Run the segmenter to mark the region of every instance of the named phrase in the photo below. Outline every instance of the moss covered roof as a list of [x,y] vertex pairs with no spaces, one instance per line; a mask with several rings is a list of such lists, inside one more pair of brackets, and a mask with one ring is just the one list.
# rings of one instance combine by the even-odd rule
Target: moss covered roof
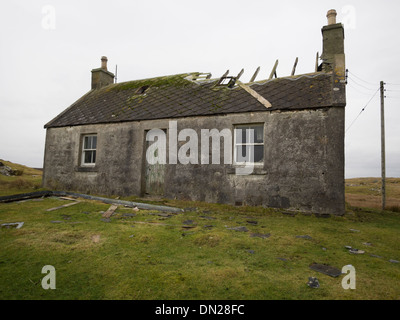
[[289,110],[328,107],[332,105],[332,75],[324,73],[285,78],[280,78],[262,82],[252,83],[251,88],[261,95],[271,103],[272,107],[268,109],[242,88],[238,86],[232,88],[216,86],[218,79],[197,81],[190,80],[191,75],[196,77],[197,73],[190,73],[112,84],[99,89],[91,90],[56,117],[45,125],[45,128],[105,123],[197,116],[209,116],[221,114],[275,110]]

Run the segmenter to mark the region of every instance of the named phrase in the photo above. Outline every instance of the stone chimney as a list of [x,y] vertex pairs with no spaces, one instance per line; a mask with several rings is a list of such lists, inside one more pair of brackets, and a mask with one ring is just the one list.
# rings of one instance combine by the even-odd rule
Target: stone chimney
[[[336,11],[333,9],[328,11],[327,16],[328,24],[322,28],[323,42],[323,51],[321,56],[322,62],[323,60],[322,70],[328,72],[333,70],[336,63],[340,63],[344,69],[344,29],[342,23],[336,23]],[[336,67],[340,67],[339,65]]]
[[101,68],[94,69],[90,72],[92,72],[92,79],[91,88],[94,89],[98,89],[100,88],[114,83],[114,74],[108,71],[107,68],[107,61],[108,61],[107,57],[103,56],[101,59]]
[[327,25],[322,28],[323,44],[323,51],[321,56],[322,64],[322,72],[332,72],[334,81],[334,101],[336,105],[345,105],[346,101],[345,96],[345,70],[344,37],[344,29],[342,24],[336,22],[336,10],[332,9],[327,12]]

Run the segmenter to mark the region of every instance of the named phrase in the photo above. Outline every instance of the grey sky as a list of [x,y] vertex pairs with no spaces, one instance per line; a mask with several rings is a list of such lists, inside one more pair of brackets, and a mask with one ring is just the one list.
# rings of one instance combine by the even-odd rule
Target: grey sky
[[[90,89],[91,69],[100,67],[100,56],[108,56],[109,70],[113,72],[118,64],[118,82],[188,72],[211,72],[214,78],[220,76],[228,69],[235,75],[244,67],[243,81],[249,80],[257,67],[261,67],[257,80],[267,79],[276,59],[280,59],[277,73],[280,77],[290,75],[295,58],[299,58],[296,74],[314,72],[316,51],[322,52],[321,27],[326,24],[326,13],[330,8],[338,11],[337,21],[345,25],[345,42],[346,66],[350,71],[347,89],[346,128],[351,124],[379,87],[379,81],[385,81],[387,91],[385,100],[387,176],[400,177],[400,66],[397,59],[400,55],[398,12],[400,8],[400,1],[288,1],[223,0],[181,1],[170,0],[136,1],[119,0],[109,1],[61,1],[2,0],[0,9],[0,65],[1,69],[0,88],[1,125],[0,130],[0,158],[35,167],[42,167],[45,137],[43,125],[73,103]],[[380,176],[380,118],[379,91],[346,134],[346,177]]]

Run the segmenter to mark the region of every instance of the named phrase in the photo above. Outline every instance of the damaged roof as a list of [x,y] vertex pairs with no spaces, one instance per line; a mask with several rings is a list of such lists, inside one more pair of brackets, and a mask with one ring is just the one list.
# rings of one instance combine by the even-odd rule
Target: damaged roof
[[220,79],[192,80],[199,73],[189,73],[113,84],[97,89],[93,89],[83,96],[55,118],[46,124],[44,128],[132,121],[182,117],[219,115],[233,113],[254,112],[278,110],[295,110],[319,108],[332,106],[332,73],[317,72],[312,74],[273,79],[245,84],[271,103],[271,107],[267,108],[252,95],[240,86],[229,87],[217,85]]

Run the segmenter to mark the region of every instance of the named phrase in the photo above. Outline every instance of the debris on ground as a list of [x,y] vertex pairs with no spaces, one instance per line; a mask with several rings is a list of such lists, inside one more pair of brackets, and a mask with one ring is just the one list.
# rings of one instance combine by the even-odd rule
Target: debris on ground
[[48,212],[56,210],[67,207],[78,204],[79,202],[80,201],[76,201],[71,203],[70,203],[60,206],[52,208],[45,210]]
[[228,228],[226,229],[231,230],[243,232],[247,232],[249,231],[246,227],[242,226],[237,226],[239,227],[234,227]]
[[297,235],[296,238],[300,238],[310,240],[312,239],[312,237],[308,235]]
[[110,218],[114,213],[118,207],[119,206],[112,204],[114,205],[111,205],[107,211],[102,214],[102,217],[105,218]]
[[340,274],[341,276],[341,270],[338,269],[334,267],[328,265],[315,263],[313,263],[308,267],[313,270],[327,275],[333,277],[338,277]]
[[247,220],[246,222],[252,225],[257,225],[258,223],[258,221],[252,220]]
[[271,234],[270,233],[264,234],[256,233],[252,233],[251,232],[250,237],[257,237],[265,239],[270,237]]
[[0,225],[1,227],[5,227],[8,228],[16,226],[15,227],[15,229],[20,229],[24,224],[24,222],[17,222],[13,223],[5,223]]
[[309,280],[307,284],[310,288],[318,288],[320,287],[318,279],[314,277],[309,277]]
[[349,250],[349,253],[356,254],[364,254],[365,252],[365,251],[357,249],[358,248],[353,248],[350,246],[345,246],[345,248]]

